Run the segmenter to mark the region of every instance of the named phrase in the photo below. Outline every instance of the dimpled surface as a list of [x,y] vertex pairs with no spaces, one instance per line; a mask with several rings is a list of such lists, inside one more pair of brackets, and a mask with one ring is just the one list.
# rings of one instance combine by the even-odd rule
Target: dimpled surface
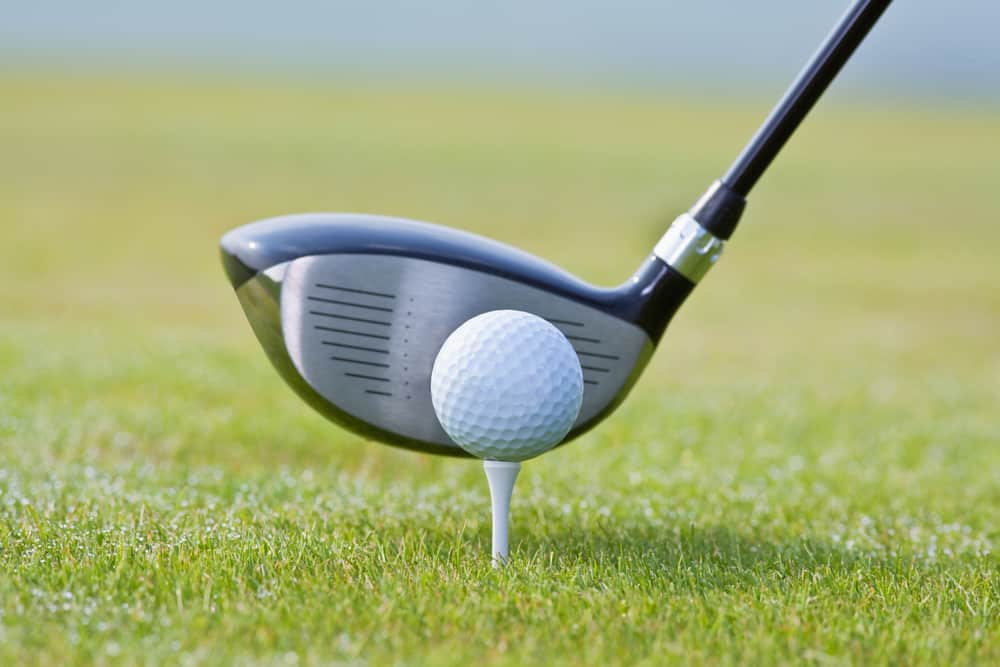
[[575,350],[561,332],[544,319],[522,311],[500,310],[486,313],[470,319],[452,333],[439,351],[432,370],[431,381],[432,402],[441,425],[456,444],[477,457],[509,461],[521,461],[544,453],[563,439],[577,418],[583,397],[582,371]]

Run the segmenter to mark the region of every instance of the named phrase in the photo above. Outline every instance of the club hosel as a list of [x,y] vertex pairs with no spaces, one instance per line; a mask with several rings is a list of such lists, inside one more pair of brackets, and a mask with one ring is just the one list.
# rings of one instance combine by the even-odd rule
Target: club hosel
[[736,227],[745,205],[745,198],[717,179],[687,213],[681,215],[673,222],[654,249],[654,254],[669,266],[696,285],[720,257],[726,242]]

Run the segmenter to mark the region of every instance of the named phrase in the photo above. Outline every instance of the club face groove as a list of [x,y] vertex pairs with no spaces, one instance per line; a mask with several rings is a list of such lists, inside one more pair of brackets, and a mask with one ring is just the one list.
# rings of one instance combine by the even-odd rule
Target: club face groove
[[[603,415],[647,355],[642,354],[652,344],[640,328],[579,303],[504,278],[419,259],[396,256],[353,254],[304,257],[291,262],[284,272],[280,293],[281,338],[297,374],[328,403],[324,413],[343,412],[394,434],[406,436],[405,444],[417,441],[444,447],[455,447],[438,422],[430,398],[430,375],[437,352],[451,332],[471,317],[493,310],[516,309],[544,316],[559,328],[595,333],[588,338],[609,343],[571,342],[579,355],[600,354],[601,366],[583,365],[586,387],[584,404],[574,430],[582,432]],[[320,318],[306,305],[319,280],[364,286],[368,291],[392,291],[399,306],[377,323],[359,323],[360,333],[385,335],[390,339],[383,348],[353,344],[353,334],[342,334],[316,329]],[[348,312],[351,306],[328,304],[326,315]],[[373,395],[387,400],[372,401]]]

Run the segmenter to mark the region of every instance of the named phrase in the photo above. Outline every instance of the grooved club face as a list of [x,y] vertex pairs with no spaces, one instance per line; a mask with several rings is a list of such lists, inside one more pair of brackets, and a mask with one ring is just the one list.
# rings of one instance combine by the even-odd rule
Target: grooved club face
[[[597,423],[615,407],[641,372],[654,347],[650,334],[638,324],[613,314],[621,299],[638,291],[597,290],[534,258],[485,239],[419,223],[383,219],[331,216],[295,216],[278,223],[266,221],[235,230],[223,240],[223,256],[241,303],[260,342],[282,376],[311,405],[332,420],[362,434],[387,443],[437,453],[464,455],[440,426],[430,400],[430,374],[439,349],[450,334],[468,319],[488,311],[508,309],[530,312],[549,321],[564,333],[578,354],[585,380],[583,404],[569,439]],[[413,233],[428,233],[438,252],[436,258]],[[270,266],[250,267],[262,255]],[[315,236],[325,231],[325,243],[318,243]],[[310,234],[306,247],[295,246]],[[488,267],[475,265],[479,260],[492,262]]]

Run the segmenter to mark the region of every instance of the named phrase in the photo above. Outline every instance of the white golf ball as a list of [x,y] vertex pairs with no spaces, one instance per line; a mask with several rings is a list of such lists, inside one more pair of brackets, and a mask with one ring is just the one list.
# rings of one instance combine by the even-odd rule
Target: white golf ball
[[520,461],[537,456],[557,445],[566,435],[578,416],[583,396],[582,370],[574,348],[557,328],[542,318],[522,311],[500,310],[482,314],[467,321],[450,335],[438,353],[431,373],[431,395],[434,408],[442,427],[455,443],[478,458],[506,461]]

